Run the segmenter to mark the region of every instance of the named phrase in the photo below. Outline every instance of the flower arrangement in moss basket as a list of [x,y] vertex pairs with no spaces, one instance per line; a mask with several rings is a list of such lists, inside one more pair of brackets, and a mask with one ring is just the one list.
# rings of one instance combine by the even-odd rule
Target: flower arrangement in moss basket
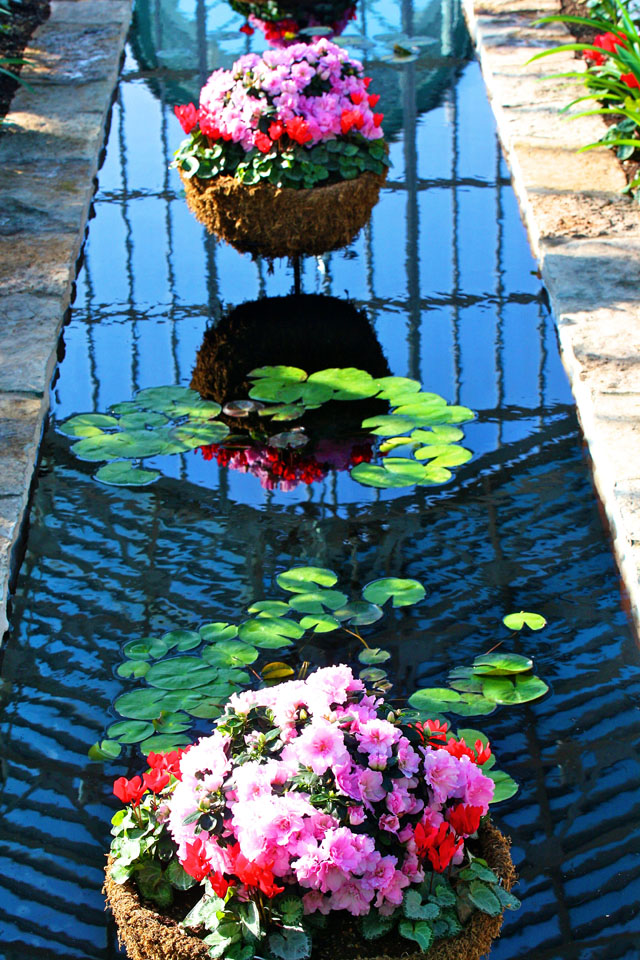
[[231,7],[245,17],[247,21],[240,29],[244,34],[251,35],[256,27],[263,32],[268,43],[275,47],[283,47],[297,41],[303,41],[320,36],[339,36],[351,20],[356,19],[356,6],[353,0],[304,0],[295,3],[290,0],[230,0]]
[[[148,757],[150,769],[141,777],[117,779],[113,790],[127,806],[115,816],[106,892],[131,956],[187,956],[176,947],[176,935],[201,938],[202,953],[192,950],[187,955],[242,960],[256,957],[294,960],[323,955],[322,942],[339,928],[358,941],[384,938],[384,948],[374,945],[370,954],[427,952],[438,957],[438,942],[459,939],[466,960],[483,955],[499,930],[503,910],[520,905],[509,889],[515,877],[504,838],[495,873],[483,855],[482,834],[495,784],[482,770],[492,758],[490,747],[479,740],[473,747],[449,734],[446,722],[410,720],[368,690],[346,665],[322,668],[305,678],[232,695],[212,734],[181,751]],[[141,896],[165,910],[174,904],[184,932],[170,925],[169,949],[145,943],[143,955],[130,941],[134,937],[159,938],[157,929],[136,930],[131,920],[132,877]],[[163,920],[159,940],[168,929]],[[483,936],[483,920],[490,921]]]
[[202,90],[198,109],[194,104],[174,108],[187,137],[176,153],[174,163],[181,175],[190,208],[207,229],[227,240],[239,250],[272,257],[322,253],[348,244],[367,221],[387,171],[388,159],[381,123],[384,115],[375,111],[379,96],[369,92],[370,78],[366,77],[361,63],[350,58],[344,50],[323,38],[310,44],[297,43],[285,49],[266,51],[262,57],[250,53],[238,59],[230,70],[215,70]]

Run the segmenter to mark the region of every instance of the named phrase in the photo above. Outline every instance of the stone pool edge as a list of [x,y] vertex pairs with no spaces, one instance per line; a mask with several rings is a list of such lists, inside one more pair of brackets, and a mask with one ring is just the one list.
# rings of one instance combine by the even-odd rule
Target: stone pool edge
[[584,67],[571,52],[527,64],[529,58],[543,49],[572,41],[564,25],[555,23],[532,28],[534,17],[561,13],[558,0],[536,0],[535,5],[521,0],[462,0],[465,16],[473,38],[515,190],[552,309],[560,345],[592,463],[594,481],[609,523],[616,558],[629,598],[630,612],[638,632],[640,621],[640,206],[621,194],[626,179],[613,153],[604,147],[578,154],[579,147],[598,140],[605,129],[601,116],[568,120],[558,112],[584,90],[580,84],[548,76]]
[[58,358],[60,334],[70,304],[95,186],[95,180],[132,11],[132,0],[52,0],[50,18],[36,29],[23,55],[29,60],[21,75],[30,87],[19,86],[6,117],[7,127],[0,136],[0,448],[0,640],[6,631],[8,595],[16,572],[43,430],[49,410],[49,391]]

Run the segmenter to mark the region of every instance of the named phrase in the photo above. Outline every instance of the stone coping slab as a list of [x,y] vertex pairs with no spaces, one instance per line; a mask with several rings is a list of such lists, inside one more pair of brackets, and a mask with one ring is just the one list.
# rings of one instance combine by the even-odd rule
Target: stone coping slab
[[21,74],[31,88],[18,87],[0,136],[0,461],[0,638],[7,628],[7,601],[28,503],[49,402],[49,388],[57,360],[58,341],[70,300],[94,189],[105,130],[131,16],[132,0],[52,0],[50,18],[36,30],[24,55],[30,61]]
[[640,206],[621,192],[626,179],[613,153],[604,147],[579,154],[579,148],[600,139],[606,128],[601,117],[568,118],[559,111],[585,90],[578,82],[552,78],[548,75],[584,69],[584,63],[571,52],[528,63],[530,58],[543,49],[572,41],[565,26],[555,23],[532,27],[535,17],[561,13],[558,0],[536,0],[535,5],[523,0],[463,0],[465,13],[476,47],[504,150],[534,252],[537,256],[557,327],[562,358],[569,377],[592,461],[594,481],[608,518],[615,552],[629,598],[636,629],[640,628]]

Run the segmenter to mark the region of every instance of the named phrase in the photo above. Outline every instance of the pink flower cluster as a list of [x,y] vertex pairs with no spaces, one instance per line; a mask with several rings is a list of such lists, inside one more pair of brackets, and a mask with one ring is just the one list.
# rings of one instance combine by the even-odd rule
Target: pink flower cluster
[[381,126],[383,115],[374,111],[380,95],[368,94],[369,78],[365,77],[362,63],[350,58],[346,51],[323,37],[311,44],[297,43],[283,49],[268,50],[263,55],[247,54],[239,58],[230,70],[216,70],[201,91],[199,110],[193,104],[174,108],[186,134],[198,125],[201,132],[211,141],[223,140],[241,144],[247,152],[255,147],[263,153],[292,144],[313,146],[345,135],[353,130],[369,141],[383,137]]
[[464,839],[476,830],[493,797],[494,783],[480,769],[491,753],[477,743],[478,753],[453,737],[446,743],[446,726],[429,726],[403,724],[394,713],[382,716],[382,701],[369,694],[347,666],[341,665],[318,670],[307,678],[232,696],[214,734],[202,739],[181,758],[181,777],[170,798],[169,828],[183,864],[197,848],[199,861],[223,883],[232,883],[240,896],[251,896],[250,888],[244,891],[237,864],[249,864],[268,892],[286,889],[301,897],[306,913],[345,910],[357,917],[374,909],[387,916],[402,902],[404,888],[423,881],[429,860],[436,871],[464,860]]

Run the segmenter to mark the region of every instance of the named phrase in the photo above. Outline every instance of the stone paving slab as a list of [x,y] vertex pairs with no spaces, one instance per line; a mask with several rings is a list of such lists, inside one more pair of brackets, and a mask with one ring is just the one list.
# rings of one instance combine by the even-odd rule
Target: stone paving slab
[[7,627],[6,610],[11,579],[19,559],[20,540],[49,402],[49,388],[57,358],[59,336],[69,304],[93,194],[106,125],[131,15],[132,0],[52,0],[50,19],[38,28],[24,54],[32,61],[21,74],[33,88],[19,87],[0,135],[0,407],[0,637]]
[[578,82],[552,79],[548,75],[584,69],[584,64],[570,52],[528,64],[529,58],[544,49],[571,41],[565,26],[557,23],[532,27],[534,17],[560,13],[559,0],[542,0],[534,5],[523,0],[462,0],[477,50],[501,139],[534,252],[538,258],[558,330],[562,358],[570,380],[592,460],[594,480],[608,518],[614,549],[628,594],[636,628],[640,628],[640,207],[620,192],[627,181],[612,152],[603,147],[579,154],[579,148],[600,139],[606,128],[601,116],[568,120],[560,110],[585,90]]

